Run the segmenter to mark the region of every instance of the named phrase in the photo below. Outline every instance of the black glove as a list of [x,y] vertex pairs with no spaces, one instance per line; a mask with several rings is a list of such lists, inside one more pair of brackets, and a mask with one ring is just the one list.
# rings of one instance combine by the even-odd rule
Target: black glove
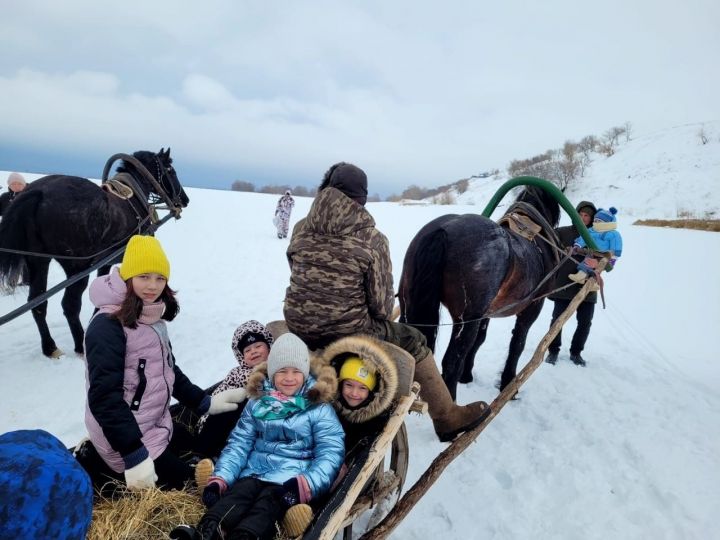
[[293,477],[285,482],[275,490],[281,505],[283,505],[286,510],[291,507],[300,503],[300,495],[297,477]]
[[208,508],[210,508],[216,504],[220,500],[221,496],[221,485],[217,482],[210,482],[203,491],[202,496],[202,501],[204,505]]

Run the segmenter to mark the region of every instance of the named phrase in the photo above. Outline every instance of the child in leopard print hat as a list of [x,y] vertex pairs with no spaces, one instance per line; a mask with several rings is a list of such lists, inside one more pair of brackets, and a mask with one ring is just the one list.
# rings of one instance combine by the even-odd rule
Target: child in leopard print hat
[[[255,366],[267,361],[270,350],[274,340],[272,335],[264,325],[255,320],[250,320],[241,324],[234,332],[231,346],[238,363],[212,392],[212,396],[229,389],[244,389],[247,384],[248,378]],[[199,420],[197,424],[198,433],[195,446],[196,452],[207,457],[217,457],[224,446],[230,433],[237,423],[243,410],[243,403],[237,410],[213,416],[204,415]]]

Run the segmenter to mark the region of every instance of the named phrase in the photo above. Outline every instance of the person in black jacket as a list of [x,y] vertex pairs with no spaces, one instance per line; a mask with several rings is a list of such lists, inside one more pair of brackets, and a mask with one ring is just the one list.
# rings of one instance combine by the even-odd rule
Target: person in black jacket
[[[572,339],[570,347],[570,359],[574,364],[585,367],[586,363],[581,354],[584,348],[589,335],[597,297],[597,291],[589,293],[576,311],[577,327]],[[583,257],[579,256],[575,258],[566,260],[556,274],[555,289],[569,284],[573,285],[554,293],[548,297],[554,302],[551,326],[565,310],[582,286],[570,280],[568,275],[575,272],[577,263],[581,262]],[[588,201],[581,201],[576,208],[586,227],[590,227],[592,223],[597,210],[594,204]],[[565,247],[572,247],[575,239],[579,236],[579,232],[574,225],[556,228],[561,243]],[[562,332],[561,330],[549,346],[548,354],[545,361],[554,365],[557,361],[562,342]]]

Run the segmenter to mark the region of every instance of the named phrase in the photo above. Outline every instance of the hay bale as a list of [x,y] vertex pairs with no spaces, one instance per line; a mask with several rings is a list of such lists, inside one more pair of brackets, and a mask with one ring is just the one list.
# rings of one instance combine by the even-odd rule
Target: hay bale
[[122,497],[110,499],[102,498],[95,503],[93,510],[93,518],[87,540],[108,540],[167,539],[169,532],[179,524],[189,524],[194,525],[199,522],[205,510],[197,493],[192,491],[164,491],[155,488],[134,492],[125,492]]

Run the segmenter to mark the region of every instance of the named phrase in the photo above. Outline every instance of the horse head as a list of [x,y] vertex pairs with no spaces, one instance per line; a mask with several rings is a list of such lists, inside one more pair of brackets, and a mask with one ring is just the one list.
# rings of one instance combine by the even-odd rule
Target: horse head
[[[160,185],[172,202],[173,206],[185,208],[188,204],[189,199],[182,186],[172,165],[172,159],[170,155],[170,149],[161,148],[159,153],[147,151],[138,151],[133,153],[133,157],[138,160]],[[118,172],[127,172],[133,175],[138,182],[142,185],[149,197],[155,199],[150,202],[157,202],[163,198],[154,183],[149,181],[140,171],[136,171],[136,167],[125,159],[117,169]]]

